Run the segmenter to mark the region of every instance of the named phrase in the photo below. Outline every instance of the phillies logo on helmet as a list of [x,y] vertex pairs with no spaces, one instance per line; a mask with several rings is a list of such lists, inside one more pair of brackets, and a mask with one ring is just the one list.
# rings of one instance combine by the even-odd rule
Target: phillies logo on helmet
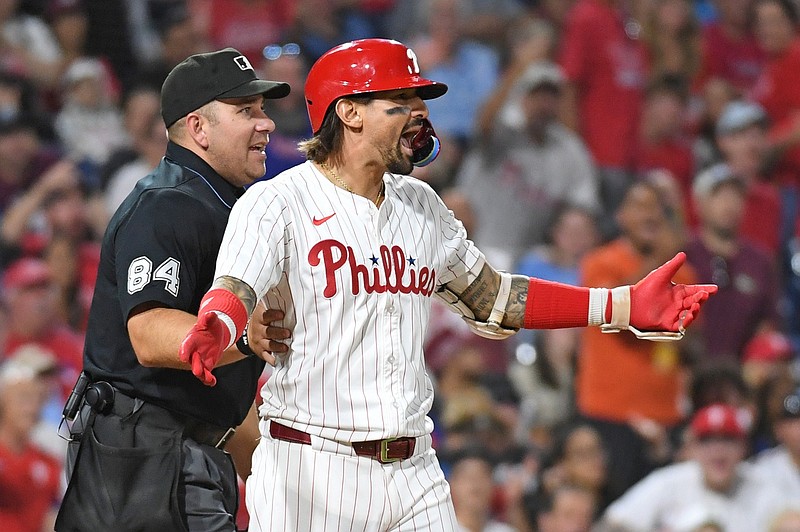
[[353,248],[333,239],[328,239],[315,244],[309,252],[308,259],[311,266],[324,265],[327,282],[323,294],[327,298],[333,297],[337,292],[335,273],[346,264],[350,266],[352,295],[357,295],[363,287],[365,293],[388,293],[418,294],[428,297],[433,293],[435,280],[435,271],[425,266],[418,269],[409,268],[406,276],[406,266],[414,264],[414,258],[408,258],[400,246],[381,245],[378,257],[372,257],[372,268],[357,262]]

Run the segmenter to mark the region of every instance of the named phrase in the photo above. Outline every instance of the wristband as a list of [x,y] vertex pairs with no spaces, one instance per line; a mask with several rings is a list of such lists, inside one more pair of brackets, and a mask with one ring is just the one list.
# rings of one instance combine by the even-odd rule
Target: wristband
[[248,357],[257,357],[257,355],[251,348],[249,342],[247,330],[247,326],[245,326],[241,336],[237,341],[236,344],[237,349],[244,355]]
[[206,312],[215,312],[222,323],[225,325],[229,335],[225,349],[233,345],[236,339],[241,335],[241,331],[246,328],[248,317],[247,311],[244,305],[236,295],[225,289],[217,288],[208,291],[201,301],[198,316]]

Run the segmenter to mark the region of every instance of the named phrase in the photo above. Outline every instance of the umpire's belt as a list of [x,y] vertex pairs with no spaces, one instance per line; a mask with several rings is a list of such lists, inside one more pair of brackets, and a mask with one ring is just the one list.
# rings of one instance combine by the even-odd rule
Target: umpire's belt
[[[148,402],[144,402],[144,408],[148,410],[159,410],[168,414],[174,419],[177,425],[183,426],[183,436],[198,443],[211,446],[221,450],[223,449],[235,432],[234,428],[221,427],[187,416],[170,411]],[[114,388],[113,401],[109,407],[108,413],[124,418],[132,413],[136,407],[136,399],[128,396]],[[147,412],[143,411],[143,415],[147,417]]]
[[[416,438],[410,437],[402,437],[359,442],[354,442],[350,444],[357,455],[372,458],[383,464],[407,459],[413,455],[416,443]],[[311,444],[311,436],[307,433],[275,422],[270,419],[270,435],[275,439],[296,443]]]

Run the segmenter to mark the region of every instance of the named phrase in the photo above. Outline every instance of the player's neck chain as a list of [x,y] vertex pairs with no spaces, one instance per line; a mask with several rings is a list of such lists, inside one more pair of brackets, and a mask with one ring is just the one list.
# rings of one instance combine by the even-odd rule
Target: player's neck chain
[[[320,162],[319,165],[322,170],[324,175],[330,179],[333,183],[347,191],[354,194],[354,192],[348,184],[338,176],[336,172],[325,162]],[[384,191],[385,185],[383,182],[377,196],[373,202],[379,207],[384,197]]]

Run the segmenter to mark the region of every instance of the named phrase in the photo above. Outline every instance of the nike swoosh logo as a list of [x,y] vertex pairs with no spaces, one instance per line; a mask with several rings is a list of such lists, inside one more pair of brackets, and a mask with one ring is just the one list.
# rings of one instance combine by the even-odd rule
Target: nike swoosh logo
[[317,219],[316,217],[312,218],[312,222],[315,226],[319,226],[321,225],[333,217],[336,213],[334,211],[334,213],[325,217]]

